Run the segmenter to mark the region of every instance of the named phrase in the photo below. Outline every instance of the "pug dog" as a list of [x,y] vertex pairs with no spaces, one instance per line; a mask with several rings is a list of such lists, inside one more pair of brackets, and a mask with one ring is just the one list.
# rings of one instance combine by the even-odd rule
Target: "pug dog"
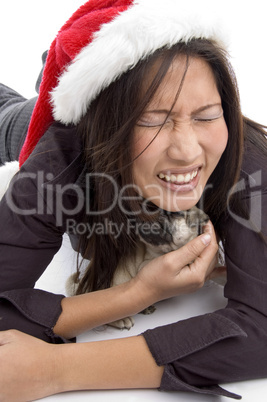
[[[203,232],[203,226],[208,222],[209,218],[204,212],[196,207],[186,211],[172,212],[172,213],[162,210],[159,211],[158,220],[151,222],[136,223],[136,232],[139,239],[137,242],[135,254],[127,258],[121,260],[116,269],[112,281],[111,286],[115,286],[126,282],[135,277],[140,270],[153,259],[183,246],[188,242]],[[131,329],[134,324],[134,317],[127,317],[107,324],[120,329]],[[74,295],[78,286],[75,282],[75,277],[77,281],[77,274],[73,274],[67,281],[66,286],[67,295]],[[144,314],[152,314],[155,310],[155,306],[150,306],[141,312]]]
[[[112,287],[121,284],[135,277],[140,270],[153,259],[174,250],[178,249],[203,232],[203,226],[208,222],[209,218],[203,211],[196,207],[194,207],[189,210],[170,213],[165,211],[161,210],[157,221],[150,223],[146,222],[137,226],[137,232],[139,239],[136,249],[135,255],[120,262],[114,274],[112,282]],[[127,317],[107,324],[120,329],[131,329],[134,324],[133,317]],[[147,314],[152,314],[155,310],[155,306],[150,306],[140,313]]]

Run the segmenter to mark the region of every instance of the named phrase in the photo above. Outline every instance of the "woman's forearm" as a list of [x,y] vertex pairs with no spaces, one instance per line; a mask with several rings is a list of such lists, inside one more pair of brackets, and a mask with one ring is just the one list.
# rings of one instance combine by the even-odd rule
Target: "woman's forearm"
[[129,338],[87,343],[49,344],[19,331],[0,331],[0,401],[33,401],[54,394],[66,391],[108,389],[145,388],[155,388],[159,387],[164,368],[157,366],[143,336],[136,336]]
[[207,224],[205,228],[205,232],[181,248],[159,257],[153,260],[149,263],[140,271],[136,277],[123,284],[107,289],[77,296],[62,299],[62,312],[54,328],[55,333],[66,338],[71,338],[87,330],[137,313],[158,301],[164,299],[183,293],[188,293],[196,290],[204,284],[206,278],[210,275],[214,268],[214,258],[218,249],[215,233],[211,224]]
[[133,336],[135,337],[87,343],[58,345],[57,348],[58,357],[57,362],[58,383],[60,387],[60,391],[66,391],[88,389],[86,390],[113,389],[142,388],[159,388],[164,367],[158,367],[150,352],[143,336]]
[[148,294],[150,293],[139,290],[140,285],[134,279],[132,281],[107,289],[71,297],[64,298],[62,301],[62,312],[54,328],[55,333],[68,339],[76,336],[83,332],[93,328],[137,313],[156,301]]

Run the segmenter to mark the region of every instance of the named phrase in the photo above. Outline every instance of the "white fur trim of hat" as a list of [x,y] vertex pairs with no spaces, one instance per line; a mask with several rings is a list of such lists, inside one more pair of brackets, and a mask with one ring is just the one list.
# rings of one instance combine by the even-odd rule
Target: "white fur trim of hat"
[[88,45],[83,48],[64,72],[59,79],[57,87],[52,90],[53,113],[54,119],[66,124],[71,123],[77,124],[86,111],[90,104],[104,88],[117,79],[120,75],[136,65],[140,61],[158,49],[165,46],[170,47],[180,41],[188,41],[193,38],[206,38],[222,42],[221,33],[211,12],[205,10],[205,2],[188,0],[184,1],[170,0],[161,1],[157,0],[135,0],[132,6],[120,14],[112,21],[103,25]]
[[53,121],[58,121],[64,124],[77,124],[86,113],[91,103],[103,89],[107,87],[125,72],[134,67],[140,60],[144,59],[157,50],[164,47],[170,47],[179,42],[186,42],[193,38],[204,38],[217,41],[222,47],[227,48],[228,36],[221,28],[218,6],[215,0],[89,0],[73,14],[61,29],[53,42],[49,51],[44,71],[37,103],[33,112],[26,140],[20,155],[20,163],[24,162],[32,151],[41,136]]

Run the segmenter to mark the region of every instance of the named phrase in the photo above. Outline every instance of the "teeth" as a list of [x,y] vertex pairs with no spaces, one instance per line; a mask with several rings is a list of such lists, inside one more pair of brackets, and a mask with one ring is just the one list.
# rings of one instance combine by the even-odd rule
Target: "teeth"
[[184,182],[184,176],[181,174],[180,173],[177,177],[177,182],[180,183]]
[[191,174],[189,173],[187,174],[186,174],[185,178],[185,182],[188,183],[191,179]]
[[192,181],[194,177],[195,178],[197,174],[197,171],[195,171],[191,173],[191,179]]
[[165,175],[164,179],[168,182],[171,180],[170,176],[166,175]]
[[193,172],[185,174],[186,175],[181,174],[177,175],[178,176],[171,174],[173,175],[165,175],[162,173],[159,174],[159,178],[164,180],[168,182],[175,182],[180,184],[183,183],[188,183],[196,177],[198,173],[198,170],[193,171]]

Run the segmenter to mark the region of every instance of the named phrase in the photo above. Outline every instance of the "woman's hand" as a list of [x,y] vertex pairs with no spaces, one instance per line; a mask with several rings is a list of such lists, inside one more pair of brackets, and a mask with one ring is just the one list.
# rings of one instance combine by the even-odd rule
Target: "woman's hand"
[[59,392],[57,378],[55,371],[56,363],[56,356],[57,346],[49,344],[18,331],[12,330],[0,332],[0,402],[18,402],[30,401]]
[[165,299],[180,294],[192,292],[200,288],[211,274],[215,266],[215,261],[217,261],[217,253],[218,247],[212,223],[208,223],[205,228],[204,234],[196,238],[180,249],[154,259],[141,270],[136,277],[125,283],[111,288],[76,296],[64,298],[62,301],[62,313],[57,322],[54,328],[54,332],[59,335],[69,339],[89,329],[126,317],[134,315],[160,300]]
[[204,228],[204,233],[191,241],[181,248],[156,258],[145,266],[138,274],[134,280],[138,283],[136,286],[140,288],[140,296],[150,294],[152,298],[152,304],[160,300],[172,297],[179,294],[190,293],[202,287],[206,280],[212,277],[217,261],[218,246],[214,229],[210,221]]

